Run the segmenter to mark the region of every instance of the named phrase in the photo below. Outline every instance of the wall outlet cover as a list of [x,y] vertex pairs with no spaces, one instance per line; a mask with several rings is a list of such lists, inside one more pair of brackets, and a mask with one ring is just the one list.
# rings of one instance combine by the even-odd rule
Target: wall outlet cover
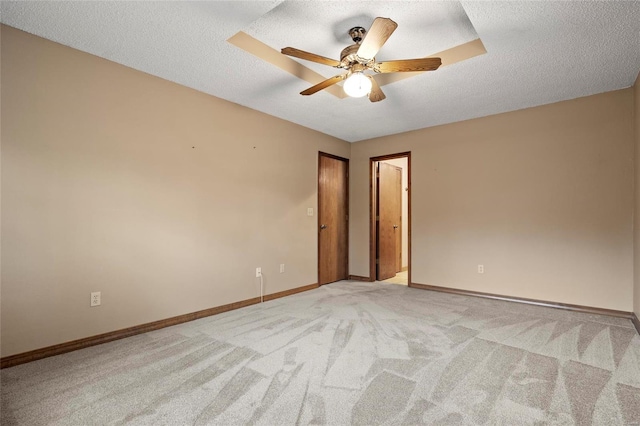
[[90,306],[93,307],[101,305],[101,292],[91,292],[90,301]]

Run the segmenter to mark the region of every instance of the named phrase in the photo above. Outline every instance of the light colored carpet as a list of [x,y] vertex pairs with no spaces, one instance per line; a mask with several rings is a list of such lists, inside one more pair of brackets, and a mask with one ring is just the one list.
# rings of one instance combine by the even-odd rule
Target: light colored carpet
[[640,339],[628,320],[428,291],[381,283],[340,282],[293,296],[16,367],[2,370],[2,425],[85,425],[124,424],[147,425],[262,424],[266,425],[315,424],[543,425],[630,425],[640,423]]
[[408,271],[404,271],[400,272],[397,272],[395,276],[389,279],[383,281],[381,282],[387,283],[403,285],[408,285]]

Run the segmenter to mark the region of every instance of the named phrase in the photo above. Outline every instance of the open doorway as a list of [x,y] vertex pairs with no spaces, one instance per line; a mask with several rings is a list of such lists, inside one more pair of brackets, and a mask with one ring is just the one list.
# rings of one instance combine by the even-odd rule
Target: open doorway
[[370,177],[371,183],[370,210],[371,214],[370,221],[370,277],[375,280],[395,284],[409,285],[410,281],[410,266],[411,260],[410,245],[410,201],[411,197],[410,188],[410,152],[370,158]]

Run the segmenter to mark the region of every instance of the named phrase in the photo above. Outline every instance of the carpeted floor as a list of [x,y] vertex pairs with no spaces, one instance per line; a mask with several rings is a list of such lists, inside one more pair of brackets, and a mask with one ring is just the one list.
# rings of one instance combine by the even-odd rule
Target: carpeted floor
[[387,283],[403,285],[408,285],[408,271],[404,271],[400,272],[397,272],[395,276],[389,279],[383,281],[381,282]]
[[2,425],[85,425],[124,424],[147,425],[262,424],[266,425],[315,424],[543,425],[640,425],[640,339],[628,320],[420,290],[384,283],[341,282],[285,298],[1,371]]

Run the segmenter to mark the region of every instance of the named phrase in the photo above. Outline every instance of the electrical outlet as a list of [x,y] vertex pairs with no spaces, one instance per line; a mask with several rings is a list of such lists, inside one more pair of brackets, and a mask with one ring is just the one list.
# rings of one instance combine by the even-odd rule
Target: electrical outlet
[[479,274],[483,274],[484,272],[484,265],[478,265],[478,272]]
[[308,208],[307,211],[307,216],[313,216],[314,210],[313,208]]
[[280,273],[284,273],[285,271],[285,264],[280,264]]
[[256,277],[260,277],[262,276],[261,267],[257,267],[256,270]]
[[91,292],[90,301],[90,306],[93,307],[101,305],[101,292]]

